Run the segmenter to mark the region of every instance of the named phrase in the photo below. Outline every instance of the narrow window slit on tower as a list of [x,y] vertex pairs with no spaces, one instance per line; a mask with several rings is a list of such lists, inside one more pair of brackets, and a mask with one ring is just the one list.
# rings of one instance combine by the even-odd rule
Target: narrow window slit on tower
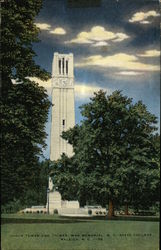
[[63,72],[64,75],[64,57],[62,60]]
[[66,73],[68,76],[68,61],[66,61]]
[[61,60],[59,60],[59,74],[61,74]]
[[62,120],[62,125],[65,126],[65,119]]

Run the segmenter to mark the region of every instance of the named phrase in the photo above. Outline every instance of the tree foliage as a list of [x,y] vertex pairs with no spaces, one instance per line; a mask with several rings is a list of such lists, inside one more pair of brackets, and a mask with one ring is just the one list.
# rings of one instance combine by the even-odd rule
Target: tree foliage
[[56,191],[57,187],[62,195],[62,198],[66,200],[76,200],[78,196],[77,189],[79,183],[77,179],[77,173],[78,175],[77,169],[74,165],[74,162],[70,159],[64,154],[62,154],[62,158],[55,162],[51,162],[50,166],[50,170],[49,172],[53,179],[54,188]]
[[49,73],[42,69],[35,63],[34,58],[36,55],[32,47],[33,42],[38,42],[38,36],[39,30],[34,23],[36,16],[39,12],[42,5],[42,0],[29,0],[25,1],[13,0],[11,1],[4,1],[2,4],[2,41],[1,45],[2,49],[2,53],[1,58],[2,64],[1,68],[2,80],[1,117],[2,117],[1,156],[2,168],[1,173],[2,177],[1,186],[2,193],[1,202],[4,204],[15,199],[23,198],[29,188],[33,190],[35,188],[38,172],[39,156],[42,152],[42,148],[45,147],[45,140],[46,136],[45,127],[45,123],[47,120],[50,103],[46,92],[44,88],[33,82],[27,78],[33,76],[45,80],[49,78]]
[[38,36],[39,30],[34,23],[36,17],[40,10],[42,6],[42,0],[29,0],[25,1],[13,0],[11,1],[4,1],[2,4],[2,31],[1,33],[2,37],[1,42],[2,52],[1,56],[2,60],[2,75],[3,91],[11,85],[11,79],[15,79],[20,82],[24,80],[27,77],[36,76],[44,80],[48,79],[49,75],[46,71],[40,68],[40,66],[35,64],[34,58],[36,55],[32,48],[32,42],[38,42]]
[[[106,92],[100,91],[94,94],[94,96],[89,103],[82,106],[81,111],[84,118],[80,126],[77,125],[72,129],[63,133],[63,138],[73,145],[74,155],[71,160],[72,170],[73,171],[69,177],[74,176],[77,183],[77,197],[82,203],[89,202],[93,202],[106,205],[108,200],[111,207],[111,215],[113,214],[113,204],[140,204],[145,198],[148,204],[150,195],[155,194],[155,199],[158,194],[158,176],[159,172],[157,156],[153,141],[154,137],[153,133],[155,132],[157,120],[155,116],[148,112],[146,106],[140,101],[134,105],[131,99],[122,95],[120,91],[113,92],[110,96],[106,96]],[[62,166],[59,166],[58,171],[53,174],[57,176],[59,186],[64,185],[65,181],[59,178]]]
[[[35,185],[27,186],[26,185],[26,189],[23,195],[15,197],[11,200],[8,200],[8,202],[4,204],[2,204],[1,208],[1,212],[4,213],[11,213],[19,211],[27,207],[30,207],[34,205],[45,205],[47,201],[47,193],[48,179],[50,167],[50,160],[46,160],[42,162],[39,162],[35,165],[36,173],[34,177],[32,173],[32,182]],[[16,183],[14,187],[15,189],[16,185]]]

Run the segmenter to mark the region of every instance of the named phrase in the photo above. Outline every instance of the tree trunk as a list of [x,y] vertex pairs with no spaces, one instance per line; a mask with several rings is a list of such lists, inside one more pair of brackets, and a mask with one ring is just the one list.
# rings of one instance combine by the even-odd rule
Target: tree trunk
[[109,200],[108,214],[109,219],[110,218],[114,216],[114,205],[112,200]]
[[125,215],[129,215],[128,210],[128,204],[126,202],[125,207]]

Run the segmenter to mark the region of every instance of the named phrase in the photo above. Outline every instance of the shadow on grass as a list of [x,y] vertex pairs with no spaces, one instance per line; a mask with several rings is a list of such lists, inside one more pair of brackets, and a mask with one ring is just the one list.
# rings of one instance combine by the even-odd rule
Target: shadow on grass
[[69,218],[71,219],[66,218],[66,219],[37,219],[38,218],[34,219],[22,218],[23,219],[19,218],[2,218],[1,220],[1,224],[43,224],[43,223],[47,224],[51,223],[54,224],[58,224],[75,223],[84,223],[88,222],[89,224],[89,220],[77,219]]
[[111,218],[108,219],[107,217],[107,220],[111,220],[126,221],[142,221],[153,222],[157,221],[156,222],[158,221],[159,223],[160,219],[160,218],[156,216],[133,216],[127,215],[129,216],[122,215],[124,216],[115,216]]
[[81,217],[83,218],[65,217],[64,215],[64,217],[49,219],[35,218],[1,218],[1,224],[45,224],[43,223],[48,224],[50,223],[55,224],[82,223],[86,223],[98,221],[107,221],[107,222],[112,220],[121,221],[146,221],[150,222],[159,221],[159,217],[145,216],[115,216],[111,218],[105,217],[99,217],[85,218]]

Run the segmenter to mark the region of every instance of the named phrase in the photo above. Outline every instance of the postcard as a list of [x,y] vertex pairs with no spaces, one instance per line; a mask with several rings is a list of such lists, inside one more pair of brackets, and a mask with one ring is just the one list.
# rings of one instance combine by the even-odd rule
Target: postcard
[[1,176],[1,224],[2,250],[132,250],[159,250],[159,193],[160,181],[159,177],[160,157],[160,108],[160,10],[159,1],[155,0],[30,0],[23,1],[1,1],[2,19],[2,50],[1,59],[2,101],[2,131],[1,142],[2,148],[1,157],[2,161]]

